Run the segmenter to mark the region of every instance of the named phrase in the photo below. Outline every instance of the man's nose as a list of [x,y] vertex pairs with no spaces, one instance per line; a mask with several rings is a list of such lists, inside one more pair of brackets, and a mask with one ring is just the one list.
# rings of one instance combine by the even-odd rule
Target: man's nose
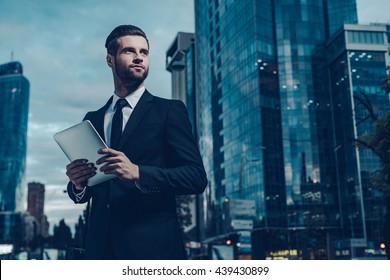
[[134,63],[138,64],[143,62],[143,59],[138,57],[137,57],[133,59],[133,63]]
[[140,53],[136,53],[136,54],[133,60],[134,63],[139,63],[143,62],[143,61],[142,57]]

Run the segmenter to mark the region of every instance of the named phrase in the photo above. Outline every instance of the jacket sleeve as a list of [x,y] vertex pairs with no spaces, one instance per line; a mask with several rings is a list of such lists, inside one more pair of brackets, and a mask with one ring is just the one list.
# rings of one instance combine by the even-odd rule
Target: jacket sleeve
[[[90,192],[89,188],[87,187],[84,193],[81,198],[78,198],[76,194],[75,193],[74,188],[72,182],[69,181],[67,185],[67,191],[68,195],[72,201],[73,200],[76,203],[83,203],[87,202],[90,198],[91,195]],[[90,118],[90,113],[87,113],[85,117],[84,116],[83,121],[85,120],[89,120]]]
[[166,164],[165,168],[141,165],[139,166],[140,178],[137,184],[143,193],[155,193],[161,191],[170,191],[176,194],[199,194],[203,192],[207,185],[207,179],[202,160],[192,132],[187,110],[184,104],[180,101],[174,99],[171,103],[167,116],[165,127],[164,151],[166,159]]

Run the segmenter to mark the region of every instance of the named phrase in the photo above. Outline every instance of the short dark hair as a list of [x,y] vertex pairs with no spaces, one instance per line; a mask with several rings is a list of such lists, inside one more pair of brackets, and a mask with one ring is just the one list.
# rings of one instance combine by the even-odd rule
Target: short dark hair
[[115,28],[108,36],[105,43],[105,46],[107,50],[107,53],[115,56],[117,52],[119,46],[117,40],[118,38],[129,35],[134,36],[140,36],[144,37],[147,42],[149,49],[149,42],[144,31],[139,28],[139,27],[132,25],[120,25]]

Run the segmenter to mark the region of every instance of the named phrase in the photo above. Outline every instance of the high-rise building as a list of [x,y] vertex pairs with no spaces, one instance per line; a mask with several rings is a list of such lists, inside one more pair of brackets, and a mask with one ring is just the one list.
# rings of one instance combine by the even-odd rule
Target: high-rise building
[[[336,50],[340,54],[358,46],[342,41],[332,41],[335,36],[351,33],[342,28],[355,28],[344,23],[357,24],[356,0],[317,0],[313,1],[263,0],[222,1],[214,0],[195,0],[195,11],[197,72],[196,76],[198,140],[210,182],[205,197],[205,220],[209,242],[219,242],[229,233],[250,230],[252,234],[252,258],[347,258],[360,256],[366,252],[358,248],[367,245],[361,180],[357,181],[363,169],[355,168],[353,180],[346,170],[346,164],[361,165],[359,159],[353,156],[355,150],[341,161],[337,148],[342,137],[359,136],[359,134],[342,134],[341,124],[338,120],[342,112],[350,117],[354,114],[353,108],[345,106],[339,111],[331,78],[335,76],[330,66],[340,57],[334,57],[327,53]],[[385,63],[378,64],[367,62],[367,68],[363,72],[367,81],[385,75]],[[381,57],[385,55],[382,42],[377,40],[376,45],[364,45],[367,51],[379,48]],[[365,36],[384,36],[385,32],[370,29]],[[237,217],[229,217],[227,208],[242,213]],[[378,79],[370,85],[374,91],[379,91]],[[240,205],[240,211],[232,209],[230,204]],[[251,212],[253,201],[256,209],[254,216]],[[339,251],[344,255],[336,256],[337,248],[343,248]],[[352,190],[355,194],[354,198],[347,196]],[[388,101],[381,103],[388,108]],[[359,82],[355,81],[352,85],[359,86]]]
[[189,49],[194,45],[194,33],[179,32],[169,48],[166,53],[166,68],[171,74],[172,98],[181,100],[185,103],[187,103],[187,94],[186,90],[187,84],[187,73],[186,68],[188,67],[186,58],[186,54]]
[[22,198],[22,182],[24,178],[26,157],[27,129],[29,101],[29,82],[23,75],[23,68],[20,62],[12,62],[0,65],[0,159],[0,211],[10,211],[21,210]]
[[[184,102],[188,110],[190,121],[192,125],[194,137],[197,138],[197,122],[195,82],[195,42],[194,33],[179,32],[173,41],[166,53],[166,69],[171,73],[172,83],[172,99],[178,99]],[[202,196],[198,195],[191,195],[187,202],[181,200],[182,196],[178,202],[185,203],[188,207],[191,218],[191,222],[184,229],[185,239],[188,251],[189,251],[189,257],[195,257],[201,254],[199,246],[199,242],[203,237],[204,228],[202,223],[199,222],[201,218],[203,209],[202,206]]]
[[196,128],[196,109],[195,86],[195,42],[194,33],[179,32],[166,53],[166,68],[171,74],[172,96],[173,99],[182,100],[187,107],[191,124],[192,124],[194,136],[197,137]]
[[35,218],[37,227],[36,231],[36,235],[39,235],[44,237],[48,237],[49,224],[46,216],[44,213],[45,191],[45,186],[40,183],[32,182],[28,183],[27,210],[31,216]]
[[338,212],[342,230],[341,234],[342,240],[335,252],[340,256],[346,247],[350,247],[350,258],[359,257],[369,254],[377,255],[381,244],[384,240],[383,231],[385,197],[373,186],[372,179],[380,168],[379,158],[369,149],[364,149],[356,144],[355,139],[359,139],[373,131],[373,124],[376,119],[384,117],[390,111],[389,98],[381,89],[381,81],[386,75],[386,66],[390,64],[388,53],[389,49],[386,32],[386,26],[374,25],[365,26],[345,24],[334,36],[327,41],[327,69],[330,77],[331,99],[334,127],[335,150],[334,150],[337,170],[339,207]]

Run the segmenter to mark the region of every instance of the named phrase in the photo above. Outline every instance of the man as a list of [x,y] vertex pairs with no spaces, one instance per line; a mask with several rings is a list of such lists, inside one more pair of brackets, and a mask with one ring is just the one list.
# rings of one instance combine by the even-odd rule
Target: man
[[[207,184],[207,180],[202,161],[193,136],[186,108],[181,101],[164,99],[154,96],[145,89],[144,84],[149,68],[149,43],[145,34],[140,28],[130,25],[122,25],[115,28],[108,36],[105,45],[107,49],[106,61],[112,71],[114,83],[114,94],[101,109],[86,114],[85,118],[91,122],[110,148],[98,150],[102,157],[94,164],[82,159],[71,162],[66,168],[69,179],[68,194],[75,203],[85,203],[91,199],[91,209],[85,247],[85,259],[186,259],[176,212],[175,195],[182,194],[198,194],[203,192]],[[87,187],[87,180],[95,174],[96,167],[108,174],[115,174],[117,178],[95,186]],[[116,124],[119,119],[120,126],[118,137]]]

